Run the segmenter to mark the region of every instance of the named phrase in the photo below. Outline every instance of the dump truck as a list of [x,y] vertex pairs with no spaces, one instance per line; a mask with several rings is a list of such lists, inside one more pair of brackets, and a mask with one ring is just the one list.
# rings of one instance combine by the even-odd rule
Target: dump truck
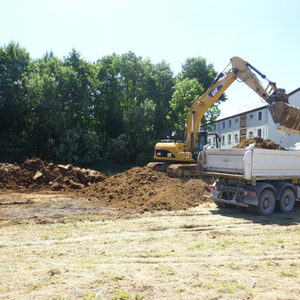
[[197,167],[199,175],[211,176],[217,180],[210,187],[211,193],[208,198],[214,201],[220,207],[231,205],[246,207],[249,212],[265,215],[271,215],[276,208],[278,211],[287,213],[292,211],[296,200],[300,200],[300,150],[282,150],[256,149],[254,143],[243,149],[234,148],[228,149],[215,149],[205,146],[197,159]]

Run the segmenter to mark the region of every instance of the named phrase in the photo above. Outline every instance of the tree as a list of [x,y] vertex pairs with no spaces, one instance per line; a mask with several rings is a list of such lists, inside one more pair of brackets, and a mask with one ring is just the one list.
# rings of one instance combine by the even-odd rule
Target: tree
[[[11,43],[0,49],[0,157],[1,161],[20,161],[27,157],[36,156],[52,161],[70,162],[78,165],[94,167],[108,162],[114,164],[142,164],[152,157],[153,146],[157,140],[166,135],[170,127],[183,131],[187,112],[194,101],[204,90],[215,75],[212,65],[207,65],[204,58],[188,59],[181,74],[175,79],[169,66],[165,61],[153,65],[149,59],[145,59],[130,52],[120,55],[113,54],[102,58],[95,63],[86,62],[74,48],[66,58],[59,59],[51,52],[45,54],[41,59],[31,60],[29,54],[17,44]],[[218,110],[216,106],[205,115],[204,122],[217,116]]]
[[188,112],[190,108],[195,101],[204,91],[203,87],[199,83],[196,79],[188,79],[186,78],[177,82],[174,87],[174,92],[171,99],[170,104],[170,112],[168,116],[168,119],[173,126],[174,130],[179,132],[182,134],[185,130],[185,125],[187,117]]
[[11,42],[11,43],[4,47],[0,48],[0,114],[1,118],[0,125],[0,159],[3,161],[13,161],[17,157],[21,160],[26,154],[26,130],[30,123],[30,117],[32,105],[28,96],[27,81],[27,75],[29,71],[30,61],[29,53],[24,49],[19,46],[19,44]]
[[[191,79],[197,79],[198,82],[203,86],[204,90],[206,90],[210,87],[217,75],[217,73],[214,68],[212,64],[208,64],[205,58],[201,57],[196,57],[194,58],[188,58],[182,68],[182,72],[178,75],[178,79],[182,80],[182,79],[186,78]],[[218,104],[221,101],[226,101],[227,99],[225,95],[225,94],[220,97]]]
[[178,75],[179,79],[183,79],[186,78],[191,79],[195,79],[201,84],[205,91],[206,90],[207,90],[215,78],[217,74],[212,64],[208,64],[206,60],[202,57],[196,57],[194,58],[189,58],[187,59],[182,67],[182,72]]
[[[102,121],[103,119],[106,135],[106,142],[109,148],[107,152],[111,154],[111,159],[115,160],[118,156],[122,161],[126,152],[129,161],[142,161],[141,156],[145,157],[149,154],[152,155],[154,141],[163,133],[166,125],[166,115],[168,111],[168,105],[172,90],[173,82],[173,77],[168,65],[164,63],[153,65],[148,59],[144,60],[140,57],[136,56],[133,52],[129,52],[120,56],[114,55],[101,59],[98,63],[98,79],[100,83],[97,98],[96,109],[102,112]],[[123,158],[119,153],[116,145],[122,145]],[[142,154],[147,152],[146,156]]]

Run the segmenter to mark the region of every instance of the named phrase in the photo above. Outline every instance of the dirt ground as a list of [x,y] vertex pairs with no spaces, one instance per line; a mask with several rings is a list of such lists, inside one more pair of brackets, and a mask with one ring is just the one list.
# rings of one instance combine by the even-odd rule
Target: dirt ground
[[178,210],[196,206],[207,199],[203,196],[208,193],[208,185],[210,181],[202,179],[171,178],[165,173],[157,172],[147,167],[136,167],[122,173],[111,176],[106,176],[94,170],[84,169],[69,165],[59,165],[49,164],[37,158],[33,158],[25,161],[22,165],[0,164],[0,225],[13,219],[34,223],[49,222],[63,222],[63,218],[75,215],[99,215],[107,217],[117,217],[158,210]]

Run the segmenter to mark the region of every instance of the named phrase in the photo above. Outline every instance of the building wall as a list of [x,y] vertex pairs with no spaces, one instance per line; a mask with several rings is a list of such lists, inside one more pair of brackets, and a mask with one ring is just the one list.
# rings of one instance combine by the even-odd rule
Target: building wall
[[[300,134],[290,133],[286,131],[279,130],[272,118],[267,107],[266,106],[237,115],[219,120],[212,124],[212,130],[217,132],[220,136],[221,140],[220,142],[221,148],[230,148],[239,143],[241,139],[241,134],[245,132],[245,138],[260,136],[265,139],[269,139],[287,148],[293,147],[295,143],[300,142]],[[289,98],[289,103],[296,106],[300,107],[300,88],[291,94]],[[246,123],[241,122],[241,116],[246,116]],[[246,124],[245,130],[240,130],[241,126]],[[211,145],[215,144],[209,137]]]

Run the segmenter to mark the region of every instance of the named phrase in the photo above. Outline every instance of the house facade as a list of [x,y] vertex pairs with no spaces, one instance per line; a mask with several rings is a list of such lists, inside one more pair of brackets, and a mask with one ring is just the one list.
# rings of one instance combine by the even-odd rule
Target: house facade
[[[217,132],[220,138],[220,144],[221,148],[230,148],[247,138],[259,136],[265,139],[269,139],[287,148],[292,147],[298,142],[300,142],[300,134],[290,133],[289,132],[280,130],[273,120],[269,111],[266,103],[261,102],[261,103],[250,105],[230,115],[217,119],[214,123],[210,124],[211,130]],[[300,88],[299,88],[289,94],[289,103],[300,108]],[[209,137],[208,141],[212,146],[216,145],[215,137]]]

